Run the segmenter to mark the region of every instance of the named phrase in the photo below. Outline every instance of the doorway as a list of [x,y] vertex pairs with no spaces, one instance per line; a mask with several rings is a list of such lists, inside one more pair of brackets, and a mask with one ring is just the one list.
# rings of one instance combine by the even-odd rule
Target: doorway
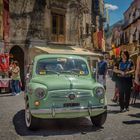
[[16,45],[12,47],[9,53],[12,57],[13,60],[17,60],[19,62],[20,72],[21,79],[22,83],[22,90],[24,90],[25,86],[24,70],[24,51],[17,45]]

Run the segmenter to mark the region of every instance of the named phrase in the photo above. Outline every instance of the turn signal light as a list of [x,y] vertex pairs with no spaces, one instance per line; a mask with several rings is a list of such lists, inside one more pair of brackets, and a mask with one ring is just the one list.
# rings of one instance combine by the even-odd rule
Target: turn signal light
[[35,106],[39,106],[40,104],[40,102],[38,101],[36,101],[34,102]]

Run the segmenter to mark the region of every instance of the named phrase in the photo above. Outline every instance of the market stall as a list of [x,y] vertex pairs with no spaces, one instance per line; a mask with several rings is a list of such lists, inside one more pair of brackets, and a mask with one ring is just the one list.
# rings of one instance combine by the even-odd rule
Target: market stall
[[9,70],[9,54],[5,53],[1,53],[0,56],[0,93],[4,92],[8,90],[9,90],[10,80],[8,72]]

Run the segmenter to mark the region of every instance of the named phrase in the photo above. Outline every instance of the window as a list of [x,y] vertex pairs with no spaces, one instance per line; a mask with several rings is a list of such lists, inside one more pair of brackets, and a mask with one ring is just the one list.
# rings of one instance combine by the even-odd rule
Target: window
[[64,34],[64,16],[59,16],[59,34],[65,35]]
[[89,25],[90,24],[86,23],[86,34],[89,35]]
[[54,15],[52,17],[52,32],[53,34],[57,34],[57,17],[58,16]]
[[52,13],[52,41],[60,42],[64,42],[65,34],[65,16],[63,15]]
[[37,74],[41,75],[58,74],[76,74],[84,76],[84,75],[88,75],[89,73],[88,67],[86,63],[82,60],[78,59],[64,58],[45,58],[40,60],[39,60],[37,64],[36,71]]

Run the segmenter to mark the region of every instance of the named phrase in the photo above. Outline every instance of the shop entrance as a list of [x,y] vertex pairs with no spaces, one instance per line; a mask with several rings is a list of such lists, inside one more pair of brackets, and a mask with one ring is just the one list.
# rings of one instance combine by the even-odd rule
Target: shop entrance
[[22,83],[22,89],[23,91],[25,87],[25,83],[24,79],[25,81],[24,74],[24,52],[17,44],[15,47],[14,45],[11,49],[9,53],[11,57],[12,56],[13,57],[9,58],[15,60],[19,62],[20,72],[21,79]]

